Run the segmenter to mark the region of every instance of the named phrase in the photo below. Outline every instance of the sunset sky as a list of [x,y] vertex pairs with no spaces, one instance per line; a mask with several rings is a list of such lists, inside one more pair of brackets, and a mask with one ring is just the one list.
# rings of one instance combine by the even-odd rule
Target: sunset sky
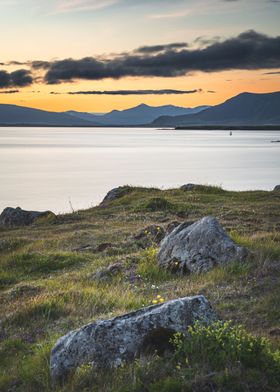
[[96,112],[104,112],[131,107],[143,102],[152,105],[174,104],[187,107],[207,104],[214,105],[243,91],[258,92],[280,91],[280,0],[47,0],[0,0],[0,23],[1,45],[0,72],[0,102],[56,111],[73,110]]

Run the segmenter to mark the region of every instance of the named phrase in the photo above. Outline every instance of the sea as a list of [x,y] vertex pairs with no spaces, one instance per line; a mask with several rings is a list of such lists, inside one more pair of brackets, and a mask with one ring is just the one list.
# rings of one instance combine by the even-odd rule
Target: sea
[[231,136],[229,130],[185,130],[138,128],[94,128],[0,127],[0,212],[8,206],[32,210],[51,210],[57,213],[66,213],[70,211],[88,208],[98,204],[109,190],[120,185],[149,186],[165,189],[178,187],[187,183],[216,185],[228,190],[272,190],[276,184],[280,184],[280,131],[251,131],[235,130]]

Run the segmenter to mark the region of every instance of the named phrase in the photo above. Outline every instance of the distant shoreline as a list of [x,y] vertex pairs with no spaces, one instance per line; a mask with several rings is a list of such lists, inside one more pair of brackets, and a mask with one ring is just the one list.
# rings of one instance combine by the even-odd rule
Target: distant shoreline
[[242,126],[220,125],[214,126],[216,125],[202,126],[180,126],[173,128],[176,130],[230,130],[276,130],[276,131],[280,130],[280,125],[272,125],[262,126],[264,125],[258,126],[252,126],[248,125]]
[[168,129],[173,130],[231,130],[253,130],[257,131],[268,130],[280,131],[280,125],[244,125],[236,126],[238,125],[201,125],[169,127],[156,127],[149,124],[129,125],[131,124],[123,125],[64,125],[32,124],[0,124],[0,127],[28,127],[32,128],[36,127],[51,128],[155,128],[158,130],[164,130]]

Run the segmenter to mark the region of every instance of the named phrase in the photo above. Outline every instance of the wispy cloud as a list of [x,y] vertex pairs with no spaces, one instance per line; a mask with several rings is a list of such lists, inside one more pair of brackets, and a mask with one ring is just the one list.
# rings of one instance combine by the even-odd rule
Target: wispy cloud
[[13,94],[21,92],[18,90],[3,90],[5,91],[0,91],[0,94]]
[[264,75],[275,75],[280,74],[280,71],[274,71],[272,72],[266,72],[262,74]]
[[152,14],[148,16],[150,17],[148,18],[155,19],[172,19],[181,18],[190,14],[190,11],[188,10],[181,10],[179,11],[167,13]]
[[59,0],[56,6],[56,13],[62,13],[77,12],[94,10],[98,10],[109,7],[122,1],[123,0]]
[[[201,89],[187,90],[162,89],[158,89],[160,90],[110,90],[100,91],[96,90],[90,91],[75,91],[69,92],[66,94],[75,95],[173,95],[192,94],[197,93],[202,91]],[[51,94],[55,94],[53,91]]]

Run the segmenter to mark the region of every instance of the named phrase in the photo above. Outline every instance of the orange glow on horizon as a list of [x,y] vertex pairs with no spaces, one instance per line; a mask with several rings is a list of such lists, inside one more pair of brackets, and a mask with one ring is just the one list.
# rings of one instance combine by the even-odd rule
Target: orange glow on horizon
[[[122,110],[143,103],[153,106],[157,106],[169,104],[186,107],[192,107],[202,105],[216,105],[242,92],[249,92],[262,93],[276,91],[280,91],[280,75],[264,75],[264,70],[256,71],[231,71],[216,73],[199,73],[189,76],[173,78],[125,78],[121,80],[106,79],[101,81],[78,81],[74,83],[69,83],[54,85],[35,84],[31,87],[26,88],[15,94],[0,94],[1,103],[8,104],[13,104],[57,112],[71,110],[95,112],[108,112],[114,109]],[[164,89],[168,89],[187,90],[202,89],[202,92],[192,94],[176,95],[116,95],[112,96],[108,95],[68,95],[67,92],[72,91],[109,90],[121,90]],[[59,94],[49,94],[53,91]],[[215,93],[208,92],[215,91]]]

